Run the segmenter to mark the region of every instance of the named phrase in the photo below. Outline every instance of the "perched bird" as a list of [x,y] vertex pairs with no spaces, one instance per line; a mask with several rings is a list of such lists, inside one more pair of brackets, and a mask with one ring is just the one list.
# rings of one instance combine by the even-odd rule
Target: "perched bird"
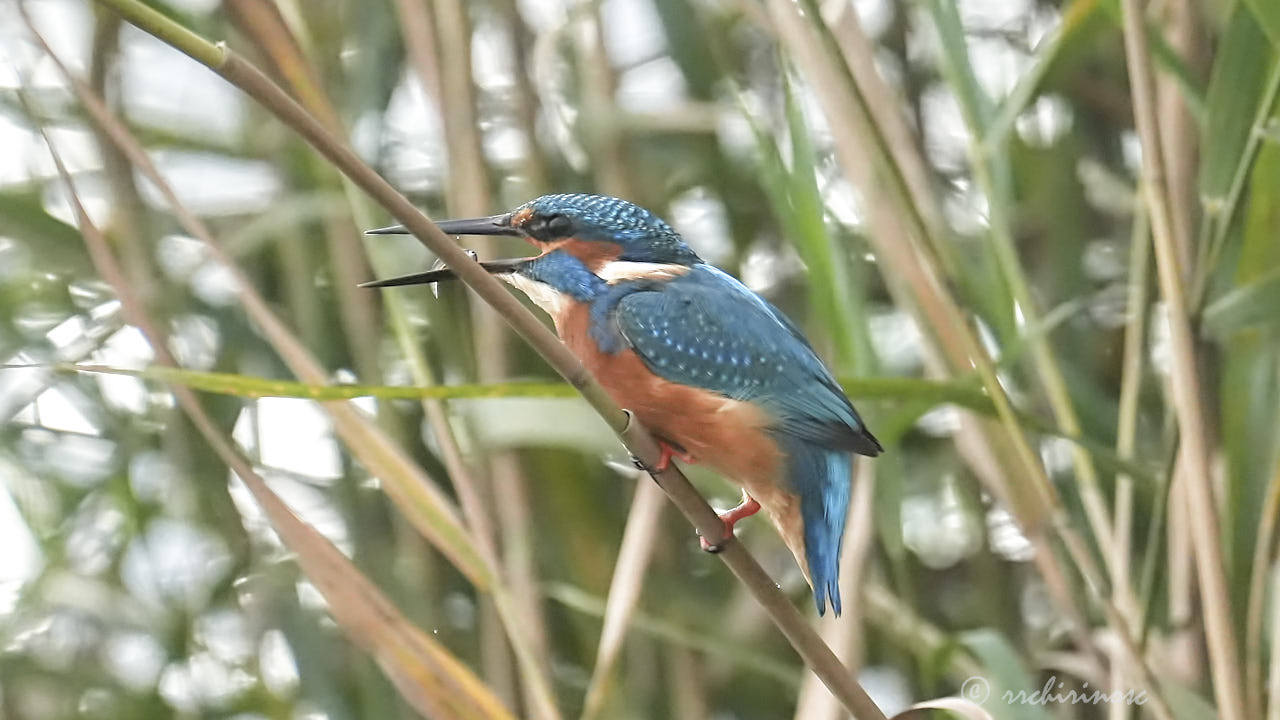
[[[560,337],[622,407],[631,410],[657,437],[663,452],[656,470],[665,470],[672,457],[705,463],[742,487],[743,503],[721,515],[728,539],[737,520],[765,509],[812,585],[818,613],[841,612],[838,566],[851,491],[852,454],[875,456],[883,450],[798,328],[775,307],[724,272],[704,262],[669,225],[645,209],[617,198],[585,194],[557,194],[540,197],[505,214],[484,218],[437,222],[440,229],[450,235],[502,235],[522,237],[542,252],[536,256],[481,264],[521,291],[552,317]],[[376,287],[432,283],[452,276],[443,269],[365,284]],[[374,234],[406,233],[402,225],[370,231]],[[717,549],[703,537],[703,549]]]

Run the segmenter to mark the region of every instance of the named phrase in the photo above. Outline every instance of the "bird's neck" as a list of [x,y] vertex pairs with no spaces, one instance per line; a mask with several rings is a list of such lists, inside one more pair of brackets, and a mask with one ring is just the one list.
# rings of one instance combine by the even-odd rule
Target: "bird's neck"
[[572,303],[590,303],[608,289],[608,283],[595,274],[578,258],[559,250],[555,250],[536,258],[503,279],[522,292],[554,319],[559,319]]
[[692,267],[680,264],[615,260],[603,260],[590,267],[579,256],[556,250],[537,258],[504,279],[526,295],[556,321],[558,327],[571,309],[578,305],[588,305],[593,328],[592,334],[606,352],[612,352],[615,338],[605,331],[608,316],[623,296],[659,283],[669,282],[690,271]]
[[556,250],[540,256],[523,267],[518,274],[525,281],[522,286],[519,282],[512,282],[527,293],[528,283],[536,283],[547,288],[540,293],[552,292],[565,296],[568,301],[589,302],[606,290],[608,283],[597,275],[579,258],[560,250]]

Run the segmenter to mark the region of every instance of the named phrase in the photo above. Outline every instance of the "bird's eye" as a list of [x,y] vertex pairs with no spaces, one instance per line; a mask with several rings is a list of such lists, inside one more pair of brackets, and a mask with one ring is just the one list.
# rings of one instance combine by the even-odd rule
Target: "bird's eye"
[[568,235],[571,231],[572,224],[569,218],[563,215],[554,215],[546,219],[546,227],[552,236],[563,236]]

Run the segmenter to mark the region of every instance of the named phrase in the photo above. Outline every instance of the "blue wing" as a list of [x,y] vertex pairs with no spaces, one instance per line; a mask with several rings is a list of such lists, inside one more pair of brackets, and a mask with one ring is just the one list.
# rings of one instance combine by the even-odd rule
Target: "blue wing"
[[666,283],[646,285],[618,298],[614,316],[622,336],[654,373],[667,380],[716,392],[731,398],[758,403],[780,421],[775,431],[831,449],[878,456],[882,448],[866,427],[832,376],[793,324],[782,313],[733,278],[711,266],[699,264],[684,275]]

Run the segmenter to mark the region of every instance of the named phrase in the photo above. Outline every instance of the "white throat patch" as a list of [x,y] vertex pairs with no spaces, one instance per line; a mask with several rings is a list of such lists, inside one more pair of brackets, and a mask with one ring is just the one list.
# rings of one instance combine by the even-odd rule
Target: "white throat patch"
[[544,311],[554,319],[558,319],[563,311],[568,307],[571,298],[548,284],[537,281],[518,273],[511,273],[498,276],[503,280],[522,292]]

